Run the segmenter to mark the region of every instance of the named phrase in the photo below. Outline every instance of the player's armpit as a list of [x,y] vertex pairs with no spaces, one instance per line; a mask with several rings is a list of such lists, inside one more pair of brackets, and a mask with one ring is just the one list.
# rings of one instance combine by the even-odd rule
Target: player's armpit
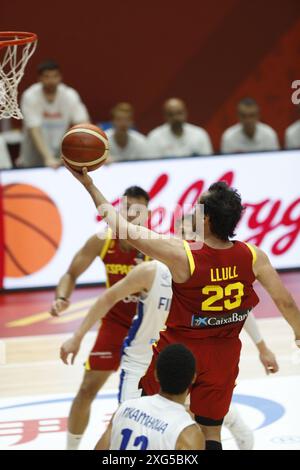
[[183,429],[179,436],[177,440],[176,446],[176,450],[205,450],[205,439],[203,434],[199,426],[195,423]]

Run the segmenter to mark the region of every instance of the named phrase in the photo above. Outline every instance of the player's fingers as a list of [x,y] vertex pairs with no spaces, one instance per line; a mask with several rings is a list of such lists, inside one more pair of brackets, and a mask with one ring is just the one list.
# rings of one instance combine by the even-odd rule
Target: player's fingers
[[73,366],[77,353],[78,352],[76,352],[72,354],[71,363]]
[[68,365],[68,360],[67,362],[68,353],[63,349],[65,348],[61,348],[60,353],[60,357],[63,362],[67,365]]

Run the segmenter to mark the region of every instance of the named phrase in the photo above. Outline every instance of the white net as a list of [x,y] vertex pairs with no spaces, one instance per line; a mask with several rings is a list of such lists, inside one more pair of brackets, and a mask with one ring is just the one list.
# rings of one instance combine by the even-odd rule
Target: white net
[[27,62],[34,52],[38,41],[36,41],[21,45],[12,45],[4,46],[0,51],[0,119],[9,118],[22,119],[23,117],[18,104],[18,85],[24,74],[24,72]]

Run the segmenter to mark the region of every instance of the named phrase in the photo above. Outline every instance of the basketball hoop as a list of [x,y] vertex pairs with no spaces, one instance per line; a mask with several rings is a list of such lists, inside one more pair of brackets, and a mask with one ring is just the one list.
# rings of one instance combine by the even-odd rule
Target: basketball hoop
[[23,117],[20,109],[18,105],[18,86],[23,76],[26,65],[36,48],[37,42],[37,38],[36,34],[27,32],[0,32],[0,119],[12,117],[16,119],[22,119]]

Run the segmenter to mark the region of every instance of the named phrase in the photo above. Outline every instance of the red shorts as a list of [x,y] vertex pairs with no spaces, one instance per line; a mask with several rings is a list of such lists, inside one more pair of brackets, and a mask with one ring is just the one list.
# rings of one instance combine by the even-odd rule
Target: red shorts
[[95,343],[85,364],[85,370],[106,371],[115,371],[119,368],[121,357],[121,351],[124,340],[128,333],[129,327],[122,325],[112,318],[104,318],[96,339]]
[[155,362],[158,355],[167,345],[177,343],[183,344],[191,350],[195,357],[196,361],[196,371],[197,377],[195,383],[191,386],[190,393],[190,409],[195,415],[217,421],[223,419],[227,413],[230,405],[237,375],[239,370],[238,367],[240,355],[241,343],[238,337],[232,338],[222,338],[216,337],[200,338],[190,338],[175,330],[168,329],[160,333],[160,339],[156,346],[153,347],[153,356],[149,367],[145,375],[140,381],[140,385],[148,396],[159,392],[159,386],[154,377]]

